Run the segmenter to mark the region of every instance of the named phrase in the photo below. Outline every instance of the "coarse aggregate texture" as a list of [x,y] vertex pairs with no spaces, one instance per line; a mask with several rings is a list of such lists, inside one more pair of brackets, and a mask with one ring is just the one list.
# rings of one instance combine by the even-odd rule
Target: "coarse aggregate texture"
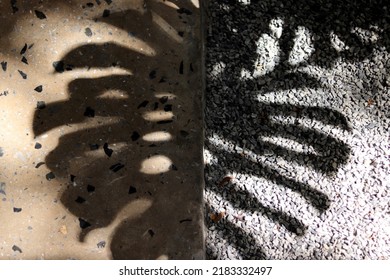
[[206,51],[205,136],[205,206],[207,234],[206,242],[207,258],[215,259],[390,259],[390,142],[389,126],[390,120],[390,7],[386,0],[360,1],[304,0],[292,1],[208,0],[207,5]]

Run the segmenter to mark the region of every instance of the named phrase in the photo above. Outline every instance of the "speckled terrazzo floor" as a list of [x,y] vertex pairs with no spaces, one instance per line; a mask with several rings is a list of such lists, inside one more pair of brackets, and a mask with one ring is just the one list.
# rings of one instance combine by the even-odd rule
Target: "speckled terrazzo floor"
[[119,0],[73,1],[26,1],[0,1],[0,128],[0,259],[198,259],[204,257],[202,198],[203,190],[202,147],[203,143],[202,110],[200,22],[198,1]]

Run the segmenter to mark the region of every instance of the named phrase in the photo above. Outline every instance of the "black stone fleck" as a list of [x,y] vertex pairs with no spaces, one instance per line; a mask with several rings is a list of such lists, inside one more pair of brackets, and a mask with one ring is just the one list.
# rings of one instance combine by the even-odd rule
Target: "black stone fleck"
[[37,18],[42,19],[40,20],[46,19],[46,15],[42,12],[38,10],[35,10],[35,15],[36,13]]
[[27,44],[26,43],[22,49],[21,48],[20,54],[22,55],[26,52],[27,48]]
[[71,174],[70,177],[70,181],[73,182],[75,181],[73,180],[77,177],[76,176]]
[[6,183],[2,182],[0,182],[0,194],[6,195],[5,189],[6,187]]
[[95,110],[90,107],[86,107],[86,109],[84,113],[84,116],[93,118],[94,116],[95,118]]
[[53,172],[48,172],[50,173],[46,174],[46,179],[49,181],[55,178],[55,176]]
[[75,201],[75,202],[80,203],[80,204],[85,202],[86,200],[83,198],[79,196],[78,196]]
[[130,185],[128,193],[131,194],[138,192],[137,191],[135,187],[131,186]]
[[100,0],[96,0],[96,2],[99,6],[101,3],[101,1]]
[[167,81],[166,77],[162,76],[164,77],[160,77],[162,78],[159,80],[159,83],[165,83]]
[[27,74],[20,70],[18,70],[18,71],[22,77],[23,79],[27,79]]
[[3,149],[4,148],[0,147],[0,156],[1,158],[4,154]]
[[155,234],[154,231],[151,229],[150,230],[149,228],[148,233],[152,238]]
[[19,10],[17,6],[17,1],[16,0],[12,0],[10,1],[13,13],[15,13]]
[[113,150],[108,147],[108,143],[105,143],[103,146],[104,151],[107,156],[110,157],[111,157],[111,156],[113,152]]
[[184,63],[185,62],[181,61],[179,69],[179,73],[182,74],[184,73]]
[[194,72],[193,66],[191,62],[190,64],[190,71],[193,72]]
[[174,122],[171,120],[164,120],[162,121],[158,121],[157,124],[166,124]]
[[189,218],[186,219],[180,220],[179,223],[190,222],[193,220]]
[[39,168],[41,166],[45,164],[44,162],[40,162],[36,164],[35,168]]
[[180,8],[176,11],[180,14],[192,15],[192,12],[189,10],[185,8]]
[[40,85],[35,88],[33,89],[37,92],[42,92],[43,91],[43,87],[44,86]]
[[91,226],[91,224],[85,220],[81,218],[79,218],[79,222],[80,228],[84,229]]
[[173,164],[171,164],[170,169],[173,170],[177,171],[179,169]]
[[2,68],[4,72],[7,70],[7,62],[6,61],[2,61],[1,64]]
[[34,45],[34,43],[33,43],[29,45],[28,48],[29,49],[31,49]]
[[20,253],[22,253],[22,251],[18,246],[14,245],[12,246],[12,250],[16,252],[17,251]]
[[21,60],[23,63],[28,64],[28,59],[27,61],[26,57],[23,56]]
[[137,108],[138,109],[140,109],[142,107],[146,107],[149,102],[150,101],[145,100],[139,104]]
[[164,104],[168,101],[168,97],[166,96],[164,96],[160,98],[159,101],[163,104]]
[[13,207],[13,212],[18,213],[22,211],[22,208]]
[[99,145],[97,144],[91,144],[89,145],[90,149],[91,150],[95,150],[99,149]]
[[95,187],[91,185],[87,185],[87,191],[90,193],[95,191]]
[[156,77],[156,72],[157,74],[156,70],[152,70],[149,74],[149,78],[151,79],[155,79]]
[[136,141],[137,140],[140,138],[140,134],[136,131],[134,131],[131,136],[132,141]]
[[171,111],[172,111],[172,105],[170,104],[166,104],[164,107],[164,111],[168,112]]
[[155,101],[153,110],[157,110],[159,106],[159,104],[160,103],[156,102]]
[[42,109],[46,108],[46,105],[44,101],[38,101],[37,104],[37,109]]
[[181,37],[185,36],[184,35],[184,32],[182,31],[178,31],[178,35]]
[[105,9],[103,12],[103,17],[109,17],[110,15],[110,10]]
[[85,32],[86,36],[91,37],[92,35],[92,31],[88,26],[85,30]]
[[105,1],[109,6],[112,2],[112,0],[105,0]]
[[95,5],[93,3],[89,2],[85,4],[87,5],[86,6],[90,8],[91,8]]
[[36,142],[34,148],[37,149],[41,149],[42,147],[42,145],[40,143]]
[[112,165],[110,168],[110,170],[114,172],[118,172],[120,169],[124,168],[124,165],[120,163],[119,163]]
[[54,61],[56,62],[52,62],[54,63],[52,64],[55,69],[55,71],[60,73],[64,72],[65,69],[64,68],[65,65],[63,61]]
[[97,247],[100,248],[105,248],[106,244],[106,241],[101,241],[97,243]]

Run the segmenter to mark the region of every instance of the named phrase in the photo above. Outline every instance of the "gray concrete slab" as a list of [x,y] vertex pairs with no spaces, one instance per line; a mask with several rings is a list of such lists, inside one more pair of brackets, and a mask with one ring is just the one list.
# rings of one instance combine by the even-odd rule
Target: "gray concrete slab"
[[105,1],[1,1],[0,52],[0,127],[1,164],[0,171],[0,259],[204,259],[203,212],[203,137],[202,76],[200,11],[198,1],[129,0]]

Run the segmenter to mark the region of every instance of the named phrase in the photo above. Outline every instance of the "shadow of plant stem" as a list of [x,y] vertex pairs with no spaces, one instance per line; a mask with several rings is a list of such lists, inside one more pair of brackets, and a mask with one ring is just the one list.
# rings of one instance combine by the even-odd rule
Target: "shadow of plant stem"
[[[116,220],[124,207],[141,200],[150,202],[152,206],[136,210],[134,216],[122,217],[112,234],[111,247],[112,254],[115,259],[123,259],[127,258],[144,259],[157,258],[164,254],[171,258],[183,258],[188,252],[174,253],[176,242],[190,242],[196,233],[187,234],[185,230],[186,224],[199,220],[194,216],[196,206],[202,197],[189,198],[188,188],[170,189],[170,185],[197,185],[189,179],[182,179],[189,175],[183,170],[178,171],[179,164],[185,160],[175,152],[171,145],[179,145],[187,141],[191,142],[190,124],[177,124],[175,118],[169,118],[158,121],[151,121],[144,117],[146,113],[159,112],[181,116],[183,109],[179,110],[178,101],[172,96],[181,97],[181,88],[190,82],[188,77],[193,67],[198,67],[197,62],[183,61],[185,50],[177,34],[168,33],[162,26],[157,24],[153,17],[157,15],[160,22],[168,23],[180,31],[185,35],[188,21],[199,12],[190,2],[172,1],[181,9],[174,9],[158,1],[145,1],[144,13],[135,10],[113,13],[108,17],[95,19],[125,31],[136,40],[140,40],[155,51],[156,56],[150,56],[133,49],[122,46],[114,42],[85,44],[70,51],[59,61],[54,64],[54,76],[75,69],[84,70],[87,76],[90,68],[109,69],[118,68],[130,71],[131,75],[115,74],[97,78],[78,78],[68,84],[69,100],[49,103],[43,108],[36,111],[33,122],[34,134],[38,136],[53,129],[64,127],[76,128],[60,137],[58,146],[46,156],[46,165],[57,175],[68,178],[72,181],[62,194],[61,201],[70,212],[79,218],[81,230],[79,238],[82,242],[92,230],[109,226]],[[154,155],[164,155],[174,163],[169,169],[157,174],[141,173],[142,161]],[[145,141],[142,136],[155,131],[163,131],[175,136],[175,141],[151,142]],[[174,210],[181,201],[196,201],[193,208],[189,207],[185,214]],[[167,183],[166,174],[171,172],[180,172],[180,176],[176,176]],[[167,193],[171,193],[179,202],[167,201]],[[177,231],[182,239],[178,240],[173,231]],[[161,222],[166,220],[166,225],[162,227]]]

